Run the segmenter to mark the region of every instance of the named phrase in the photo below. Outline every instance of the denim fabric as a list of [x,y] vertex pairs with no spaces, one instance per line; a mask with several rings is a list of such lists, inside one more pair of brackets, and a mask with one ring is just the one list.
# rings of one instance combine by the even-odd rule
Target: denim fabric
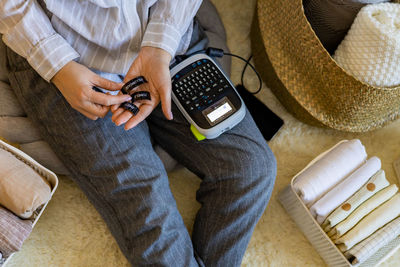
[[[8,49],[8,64],[10,81],[18,98],[28,115],[39,127],[44,140],[48,142],[69,170],[73,179],[84,192],[103,218],[127,259],[134,266],[239,266],[255,226],[262,214],[270,197],[276,174],[276,160],[248,112],[240,124],[216,139],[198,142],[192,135],[187,121],[173,104],[174,121],[168,121],[164,118],[161,108],[157,107],[146,120],[130,131],[124,131],[122,127],[117,127],[111,122],[111,113],[105,118],[93,122],[70,107],[56,87],[43,80],[29,65],[26,61]],[[202,204],[195,221],[191,238],[177,209],[175,200],[170,190],[166,172],[150,141],[150,136],[175,159],[203,179],[195,197]],[[226,48],[225,40],[209,40]],[[226,68],[227,64],[221,64]]]

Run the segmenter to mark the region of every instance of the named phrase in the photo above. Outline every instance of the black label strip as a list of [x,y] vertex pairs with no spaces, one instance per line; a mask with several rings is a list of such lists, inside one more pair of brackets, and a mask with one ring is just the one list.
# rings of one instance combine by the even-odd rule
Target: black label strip
[[131,80],[124,84],[122,88],[121,87],[121,92],[124,94],[128,94],[134,89],[142,84],[147,83],[147,81],[142,75]]
[[122,105],[122,106],[124,109],[129,111],[133,113],[133,115],[137,115],[138,111],[139,113],[139,108],[134,104],[130,102],[124,102]]
[[137,91],[139,92],[134,92],[132,95],[132,99],[133,103],[134,101],[143,100],[151,100],[151,96],[149,92],[145,91]]

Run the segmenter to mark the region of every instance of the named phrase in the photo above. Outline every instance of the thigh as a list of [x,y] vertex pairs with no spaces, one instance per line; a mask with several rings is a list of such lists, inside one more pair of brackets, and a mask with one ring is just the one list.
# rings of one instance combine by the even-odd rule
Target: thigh
[[[199,141],[192,135],[189,124],[173,103],[172,108],[174,117],[173,121],[166,121],[159,106],[148,119],[150,131],[155,141],[174,157],[178,161],[201,178],[202,182],[195,198],[201,203],[201,207],[197,214],[193,229],[192,239],[194,248],[206,266],[239,266],[254,228],[265,208],[272,192],[276,171],[276,161],[271,151],[248,111],[244,119],[232,129],[215,139]],[[213,31],[206,29],[209,44],[227,49],[221,30]],[[203,16],[218,16],[204,4]],[[226,73],[229,73],[230,59],[220,62]]]
[[172,260],[179,266],[197,266],[193,254],[193,250],[189,235],[184,225],[169,187],[167,175],[161,161],[154,151],[149,136],[149,131],[146,121],[129,131],[125,131],[122,127],[115,126],[112,122],[109,114],[106,118],[93,121],[88,119],[70,107],[58,90],[52,85],[41,79],[33,69],[21,58],[9,51],[8,58],[10,73],[9,77],[18,98],[29,117],[37,124],[43,137],[50,145],[69,170],[72,178],[84,192],[106,222],[121,249],[130,262],[135,266],[143,264],[170,265]]
[[244,164],[251,163],[249,171],[259,172],[259,168],[268,173],[269,166],[265,166],[265,162],[269,161],[273,167],[275,160],[271,151],[248,111],[246,111],[246,115],[240,123],[230,130],[224,133],[216,139],[207,139],[199,142],[193,135],[190,129],[190,125],[179,111],[174,103],[172,107],[174,118],[171,122],[164,118],[161,108],[158,107],[152,114],[148,120],[150,132],[156,143],[160,145],[178,161],[205,181],[210,181],[216,179],[222,180],[235,174],[239,176]]
[[[75,167],[83,174],[94,177],[99,170],[104,171],[104,162],[111,166],[116,165],[122,166],[144,160],[152,150],[148,129],[146,122],[142,123],[132,131],[126,131],[114,125],[110,118],[111,113],[103,119],[92,121],[73,109],[55,86],[41,79],[23,58],[16,55],[8,49],[8,64],[10,81],[19,101],[32,121],[37,125],[43,138],[48,141],[57,154],[71,167]],[[131,153],[135,151],[144,151],[142,153]]]

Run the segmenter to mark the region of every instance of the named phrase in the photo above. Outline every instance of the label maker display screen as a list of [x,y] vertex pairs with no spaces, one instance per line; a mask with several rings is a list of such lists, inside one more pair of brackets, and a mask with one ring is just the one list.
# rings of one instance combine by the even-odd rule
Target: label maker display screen
[[235,109],[233,105],[232,105],[227,97],[225,97],[210,107],[204,110],[203,113],[206,117],[208,121],[211,125],[214,125],[226,118],[235,111]]

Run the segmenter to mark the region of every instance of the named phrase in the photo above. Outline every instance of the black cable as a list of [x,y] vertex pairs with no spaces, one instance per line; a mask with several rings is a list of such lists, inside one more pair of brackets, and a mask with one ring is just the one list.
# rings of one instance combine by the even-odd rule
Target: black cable
[[241,84],[244,85],[244,75],[248,65],[250,61],[253,56],[254,55],[250,55],[250,56],[246,61],[246,63],[242,71],[241,78]]
[[240,59],[246,63],[242,72],[241,78],[241,82],[244,87],[244,82],[243,80],[244,74],[247,68],[247,66],[250,66],[254,72],[256,74],[259,81],[259,87],[255,92],[251,92],[249,93],[255,94],[259,93],[261,91],[262,87],[262,80],[259,74],[255,68],[250,62],[250,61],[252,57],[251,55],[247,60],[240,56],[233,54],[225,52],[224,51],[224,55],[226,55],[238,58],[239,59]]

